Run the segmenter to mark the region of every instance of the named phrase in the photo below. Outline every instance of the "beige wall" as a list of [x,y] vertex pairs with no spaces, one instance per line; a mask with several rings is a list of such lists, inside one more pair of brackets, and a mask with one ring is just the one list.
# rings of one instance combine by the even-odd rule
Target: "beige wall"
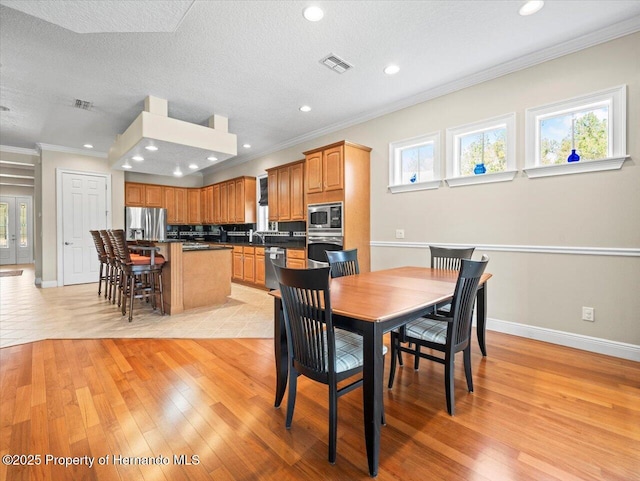
[[[560,246],[567,247],[640,248],[640,145],[638,139],[640,120],[640,34],[634,34],[401,110],[205,177],[205,185],[241,175],[260,175],[267,168],[301,158],[303,151],[344,139],[371,147],[371,196],[372,268],[377,269],[408,264],[427,265],[429,257],[427,243],[487,245],[491,259],[487,270],[495,275],[488,286],[489,302],[488,315],[492,319],[615,341],[640,345],[640,257],[510,252],[504,246]],[[436,190],[397,194],[388,193],[388,148],[390,142],[440,130],[443,143],[446,128],[516,111],[517,127],[517,169],[524,169],[524,109],[616,86],[627,84],[627,152],[630,156],[621,170],[533,179],[520,172],[512,182],[450,188],[444,185]],[[596,323],[581,321],[581,306],[595,307]],[[379,241],[416,243],[423,248],[374,246]],[[405,229],[405,240],[395,240],[395,229]],[[441,166],[445,172],[445,151],[443,147]]]
[[34,211],[37,220],[41,213],[41,226],[36,221],[36,236],[41,235],[42,244],[36,257],[36,275],[41,277],[43,285],[50,285],[57,281],[57,261],[58,257],[57,234],[57,219],[56,168],[84,173],[96,173],[107,174],[111,176],[111,200],[112,224],[110,228],[122,228],[124,224],[124,172],[110,169],[106,159],[72,153],[43,150],[41,154],[41,192],[42,200],[39,211]]

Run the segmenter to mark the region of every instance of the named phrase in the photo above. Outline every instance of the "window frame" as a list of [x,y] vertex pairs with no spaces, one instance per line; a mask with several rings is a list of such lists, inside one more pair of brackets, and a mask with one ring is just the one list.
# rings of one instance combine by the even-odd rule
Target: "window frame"
[[[426,190],[437,189],[442,183],[441,172],[440,141],[441,135],[439,131],[388,143],[389,145],[389,183],[388,188],[391,193],[397,193],[421,190]],[[400,154],[402,150],[411,147],[416,147],[433,142],[433,168],[434,180],[404,184],[399,182],[401,178]]]
[[[511,181],[517,173],[516,158],[516,112],[506,114],[446,129],[447,154],[446,159],[446,176],[445,180],[450,187],[488,183]],[[477,132],[489,130],[503,125],[506,129],[506,168],[503,172],[466,175],[460,175],[460,157],[459,138]]]
[[[525,165],[524,172],[531,178],[599,171],[620,169],[628,156],[626,152],[626,84],[527,109],[525,113]],[[541,165],[539,151],[540,137],[540,120],[556,114],[577,112],[590,105],[606,103],[609,105],[609,121],[608,130],[609,156],[603,159],[581,160],[577,162],[548,165]]]

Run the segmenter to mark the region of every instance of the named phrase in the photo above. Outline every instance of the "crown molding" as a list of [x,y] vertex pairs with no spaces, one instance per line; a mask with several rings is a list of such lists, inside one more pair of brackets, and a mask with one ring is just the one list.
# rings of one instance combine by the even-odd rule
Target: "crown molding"
[[37,143],[38,151],[50,151],[67,153],[88,156],[106,159],[108,157],[107,153],[96,151],[92,151],[62,146],[43,143]]
[[36,149],[32,149],[16,147],[4,145],[0,145],[0,151],[9,153],[13,153],[26,155],[37,156],[39,155],[39,153]]
[[573,53],[640,31],[640,15],[602,29],[592,32],[571,40],[532,53],[481,71],[463,78],[433,88],[357,117],[319,129],[283,142],[268,149],[245,156],[238,156],[224,163],[217,168],[212,168],[209,173],[235,166],[285,149],[296,145],[382,116],[397,111],[494,79]]

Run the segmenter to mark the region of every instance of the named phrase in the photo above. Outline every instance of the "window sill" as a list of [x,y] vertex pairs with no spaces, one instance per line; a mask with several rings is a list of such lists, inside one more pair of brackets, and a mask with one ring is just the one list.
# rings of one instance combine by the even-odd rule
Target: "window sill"
[[445,180],[450,187],[499,182],[512,181],[517,173],[517,169],[512,171],[507,171],[495,173],[489,173],[457,177],[446,178]]
[[389,191],[394,194],[399,193],[415,191],[437,189],[441,185],[441,180],[434,180],[432,181],[422,182],[418,182],[410,184],[392,185],[388,186]]
[[527,167],[523,170],[529,178],[534,178],[572,174],[620,169],[628,155],[623,155],[604,159],[580,161],[569,163],[544,166]]

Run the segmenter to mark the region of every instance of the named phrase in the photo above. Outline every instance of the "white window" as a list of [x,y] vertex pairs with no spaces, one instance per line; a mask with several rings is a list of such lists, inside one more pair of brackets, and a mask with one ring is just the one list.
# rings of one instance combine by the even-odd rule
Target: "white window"
[[526,136],[525,171],[529,177],[535,177],[576,173],[599,170],[608,170],[620,168],[626,157],[626,85],[526,110]]
[[510,181],[515,177],[516,172],[515,149],[515,112],[507,115],[447,129],[447,174],[446,181],[450,186],[454,186],[493,182]]
[[440,133],[432,133],[404,140],[393,142],[389,144],[390,180],[389,189],[392,193],[438,188],[441,182],[440,167]]

